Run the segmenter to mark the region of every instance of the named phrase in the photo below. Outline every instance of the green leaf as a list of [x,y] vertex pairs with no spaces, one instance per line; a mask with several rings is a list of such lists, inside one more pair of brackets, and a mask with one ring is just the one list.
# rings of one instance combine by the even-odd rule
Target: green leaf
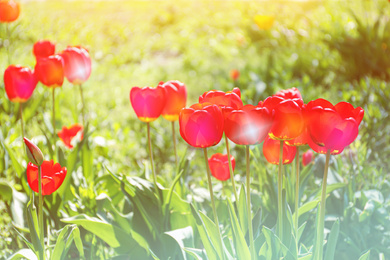
[[298,229],[298,234],[297,241],[300,241],[300,239],[306,226],[307,222],[304,222]]
[[264,226],[262,230],[264,234],[267,246],[270,248],[272,253],[271,258],[269,258],[269,254],[266,259],[279,259],[280,254],[282,253],[284,257],[283,259],[295,259],[297,258],[293,256],[295,255],[290,251],[286,245],[284,245],[277,235],[271,230],[268,228]]
[[127,216],[119,212],[113,205],[112,201],[110,197],[104,193],[102,193],[97,197],[96,198],[96,202],[98,210],[98,213],[104,211],[109,212],[113,217],[116,223],[127,233],[131,233],[132,228],[131,226],[131,222],[133,214],[131,213],[130,212]]
[[169,211],[172,198],[174,188],[180,179],[184,171],[182,170],[175,178],[173,182],[173,183],[168,191],[168,193],[164,202],[164,205],[161,207],[166,210],[164,210],[165,223],[164,223],[166,230],[168,227],[168,223],[170,218],[169,215],[170,211]]
[[236,201],[236,205],[238,212],[238,216],[241,229],[242,232],[245,236],[248,231],[248,226],[247,209],[246,192],[244,186],[244,184],[242,184],[240,189],[238,203]]
[[328,237],[326,249],[325,256],[324,260],[333,260],[337,243],[337,241],[339,234],[340,226],[340,222],[338,218],[335,223],[333,225],[331,229],[330,233]]
[[186,251],[184,250],[185,246],[190,248],[194,247],[193,235],[193,231],[191,226],[188,226],[188,227],[180,229],[173,230],[168,232],[165,232],[165,234],[173,238],[177,243],[181,250],[183,258],[186,260],[187,259],[186,255]]
[[25,171],[24,169],[18,161],[15,156],[13,152],[6,144],[2,142],[2,143],[10,158],[12,163],[13,168],[17,174],[19,178],[21,178]]
[[83,246],[80,234],[80,231],[78,227],[75,227],[73,231],[74,242],[76,247],[78,250],[80,257],[80,258],[85,259]]
[[[169,213],[166,217],[165,215],[164,217],[169,224],[170,228],[165,230],[178,229],[183,228],[189,226],[195,227],[194,219],[191,214],[191,211],[189,203],[181,198],[175,191],[174,193],[173,191],[171,200],[169,206]],[[163,191],[163,196],[167,198],[168,191],[169,190],[165,189]]]
[[43,249],[41,245],[37,230],[39,229],[38,226],[38,222],[37,217],[36,210],[34,207],[32,210],[30,203],[28,203],[28,205],[26,209],[27,211],[27,221],[30,233],[31,241],[32,239],[32,244],[34,248],[35,253],[41,252],[39,253],[41,254],[43,253]]
[[317,241],[317,227],[321,224],[319,223],[320,221],[320,204],[318,204],[317,209],[316,217],[315,224],[316,222],[315,229],[316,231],[314,235],[314,241],[313,246],[314,244],[313,251],[313,256],[314,258],[318,256],[320,251],[320,247],[323,246],[323,242],[322,238],[321,241]]
[[87,180],[91,180],[91,177],[92,179],[94,175],[93,172],[93,155],[92,150],[89,149],[87,145],[83,145],[82,148],[82,158],[83,174],[86,179]]
[[[327,186],[326,190],[326,194],[328,194],[334,191],[335,190],[345,187],[347,185],[344,183],[334,183],[336,184],[331,184]],[[321,190],[319,190],[316,195],[316,198],[320,198],[321,196]]]
[[259,234],[261,229],[261,227],[260,229],[262,222],[262,210],[263,209],[259,208],[256,213],[254,217],[253,218],[252,223],[253,229],[255,232],[253,234],[255,239]]
[[229,199],[227,199],[228,209],[229,209],[230,221],[232,229],[233,235],[233,239],[235,246],[237,257],[239,259],[251,259],[251,255],[243,233],[242,232],[240,228],[239,223],[232,204]]
[[365,205],[363,210],[359,216],[359,222],[362,222],[371,217],[376,209],[382,205],[377,201],[372,199],[370,199]]
[[8,183],[1,181],[0,184],[0,199],[4,201],[11,202],[12,198],[13,189],[12,188]]
[[191,203],[191,207],[192,215],[194,216],[198,231],[202,242],[207,254],[207,258],[210,259],[220,259],[212,242],[209,236],[206,228],[201,217],[199,215],[197,211]]
[[212,242],[221,260],[222,259],[223,259],[224,252],[223,251],[223,247],[221,239],[221,237],[219,237],[219,233],[218,228],[214,222],[206,215],[202,212],[200,210],[199,214],[203,221],[206,231]]
[[358,260],[368,260],[370,257],[370,250],[368,250],[368,251],[364,253],[360,256]]
[[303,256],[298,258],[298,260],[311,260],[312,259],[312,255],[313,254],[309,253]]
[[73,199],[73,196],[69,188],[72,178],[72,174],[75,169],[76,166],[78,153],[80,149],[80,144],[78,144],[78,146],[74,148],[72,152],[68,155],[66,164],[67,170],[67,174],[64,180],[62,185],[60,187],[57,192],[64,200],[64,201]]
[[[79,229],[78,229],[76,225],[66,225],[61,231],[57,239],[52,255],[52,260],[60,260],[65,259],[75,237],[74,233],[76,229],[78,233],[78,237],[80,237]],[[81,243],[81,250],[80,257],[82,258],[84,255],[83,247],[81,241],[81,240],[77,243]],[[79,245],[77,248],[80,251]]]
[[6,260],[14,260],[25,259],[34,260],[38,260],[37,256],[35,254],[32,250],[28,249],[21,249],[12,255]]
[[292,241],[294,238],[292,233],[293,231],[293,224],[291,211],[289,206],[286,200],[286,191],[287,190],[283,189],[282,197],[283,209],[283,238],[282,243],[288,247],[289,248],[292,243]]
[[187,254],[191,256],[196,260],[208,259],[206,257],[206,256],[202,250],[194,248],[184,248],[184,250]]
[[134,255],[145,253],[143,251],[147,250],[147,246],[146,242],[138,243],[132,236],[132,235],[127,233],[121,228],[108,223],[96,218],[89,217],[84,214],[60,220],[63,222],[71,224],[76,224],[81,226],[85,229],[94,234],[105,242],[111,247],[115,248],[118,253],[130,253],[130,252]]
[[[320,201],[320,199],[318,199],[308,202],[301,206],[298,210],[298,217],[299,217],[305,213],[306,213],[313,209],[317,206]],[[293,215],[292,214],[293,220],[295,217],[295,213],[296,215],[295,211]]]

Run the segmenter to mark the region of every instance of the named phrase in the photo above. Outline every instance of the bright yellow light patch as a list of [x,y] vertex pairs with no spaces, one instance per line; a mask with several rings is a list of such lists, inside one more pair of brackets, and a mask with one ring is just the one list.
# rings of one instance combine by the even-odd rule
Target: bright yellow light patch
[[261,30],[270,30],[273,25],[275,19],[274,16],[262,15],[257,15],[254,17],[254,21]]

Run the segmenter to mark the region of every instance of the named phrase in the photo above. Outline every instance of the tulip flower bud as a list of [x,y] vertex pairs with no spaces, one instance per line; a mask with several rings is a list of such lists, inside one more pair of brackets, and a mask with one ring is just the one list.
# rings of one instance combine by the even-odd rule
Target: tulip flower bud
[[30,140],[26,138],[24,138],[24,143],[25,141],[27,155],[30,161],[34,164],[39,166],[42,165],[43,161],[43,155],[40,149],[33,143]]

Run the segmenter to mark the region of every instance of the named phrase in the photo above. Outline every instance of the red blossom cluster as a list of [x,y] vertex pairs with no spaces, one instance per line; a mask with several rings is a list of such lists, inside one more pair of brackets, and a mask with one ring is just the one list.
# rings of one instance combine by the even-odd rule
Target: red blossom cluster
[[27,67],[19,65],[11,65],[5,70],[4,77],[5,90],[10,101],[20,103],[26,102],[31,96],[38,82],[50,88],[62,87],[65,76],[68,80],[68,81],[76,85],[82,84],[84,82],[88,79],[91,73],[91,60],[87,50],[82,47],[69,47],[57,54],[55,52],[55,43],[46,40],[42,40],[35,43],[33,49],[33,53],[36,58],[36,63],[34,71]]
[[[291,163],[295,155],[296,150],[295,146],[309,145],[315,152],[324,153],[328,150],[333,154],[337,154],[354,141],[358,134],[358,129],[365,111],[360,107],[355,108],[347,102],[341,102],[333,106],[330,102],[323,99],[318,99],[305,104],[298,89],[294,88],[281,91],[259,102],[257,106],[251,105],[243,105],[241,99],[239,91],[236,87],[233,91],[225,92],[213,90],[205,93],[199,98],[199,103],[187,108],[182,109],[180,116],[180,132],[184,140],[192,146],[197,147],[209,147],[220,143],[223,131],[231,141],[240,145],[251,145],[260,143],[264,141],[263,150],[265,157],[270,163],[279,164],[279,158],[280,140],[285,143],[283,150],[283,164]],[[223,114],[224,120],[220,120]]]
[[[305,104],[297,87],[280,91],[255,105],[248,104],[244,105],[241,99],[241,92],[237,87],[231,91],[225,92],[217,90],[208,91],[199,97],[199,103],[184,108],[187,95],[184,84],[177,81],[170,81],[165,83],[160,83],[156,88],[146,87],[142,88],[136,87],[131,88],[130,97],[131,103],[139,119],[144,122],[150,122],[156,120],[160,115],[169,120],[179,120],[180,128],[180,134],[185,141],[193,147],[204,148],[216,145],[221,141],[224,132],[233,143],[240,145],[254,145],[263,142],[263,153],[268,162],[279,165],[280,146],[283,142],[283,164],[290,164],[296,156],[296,146],[309,145],[316,153],[326,153],[329,149],[331,154],[341,153],[343,149],[354,141],[358,134],[358,129],[365,111],[360,107],[355,108],[347,102],[341,102],[333,106],[330,102],[323,99],[317,99]],[[309,155],[305,155],[304,165],[310,162]]]

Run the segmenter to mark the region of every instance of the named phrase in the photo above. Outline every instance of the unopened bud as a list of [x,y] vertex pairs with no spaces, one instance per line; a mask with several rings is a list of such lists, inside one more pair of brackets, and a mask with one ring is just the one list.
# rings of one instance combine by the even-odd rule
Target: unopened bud
[[40,166],[43,162],[43,155],[40,149],[33,143],[28,139],[26,138],[24,138],[24,142],[26,146],[26,152],[29,159],[32,163],[38,166]]

